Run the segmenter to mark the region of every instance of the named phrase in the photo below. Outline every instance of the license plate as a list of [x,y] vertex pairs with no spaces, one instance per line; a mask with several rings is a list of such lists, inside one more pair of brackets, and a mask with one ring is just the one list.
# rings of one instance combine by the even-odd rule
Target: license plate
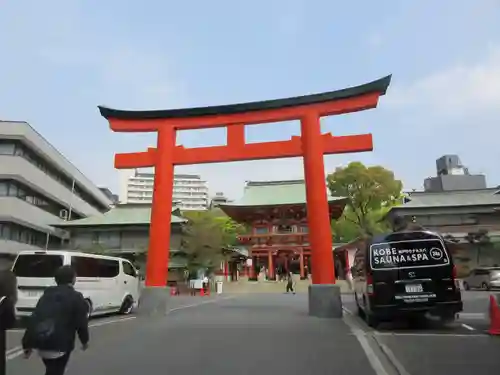
[[419,293],[423,292],[423,286],[420,284],[413,284],[409,285],[405,285],[405,289],[407,293]]

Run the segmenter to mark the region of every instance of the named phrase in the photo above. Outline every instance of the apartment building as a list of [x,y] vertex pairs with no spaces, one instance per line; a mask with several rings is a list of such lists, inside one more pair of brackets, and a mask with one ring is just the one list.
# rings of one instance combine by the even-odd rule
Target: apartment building
[[26,122],[0,121],[0,263],[9,259],[21,250],[37,249],[41,248],[55,249],[59,248],[67,236],[66,231],[51,226],[65,221],[79,219],[100,214],[107,211],[112,203],[110,199],[46,140]]
[[216,192],[215,196],[213,197],[210,203],[210,209],[213,209],[218,207],[221,205],[232,202],[223,194],[225,193],[222,192]]
[[[209,202],[207,182],[201,179],[200,175],[180,174],[175,174],[174,177],[173,195],[172,200],[176,203],[178,208],[183,211],[190,210],[208,210]],[[137,170],[121,170],[119,201],[122,204],[152,204],[153,191],[154,185],[154,173],[148,172],[141,172]]]

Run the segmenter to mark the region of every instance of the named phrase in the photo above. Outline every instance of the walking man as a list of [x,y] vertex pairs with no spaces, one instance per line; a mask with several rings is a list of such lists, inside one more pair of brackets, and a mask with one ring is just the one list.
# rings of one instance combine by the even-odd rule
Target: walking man
[[29,358],[33,350],[37,350],[46,368],[45,375],[63,375],[72,351],[75,346],[75,340],[77,333],[84,351],[88,348],[89,337],[88,322],[88,306],[81,293],[74,290],[74,286],[76,279],[76,272],[69,266],[62,266],[56,272],[55,279],[57,286],[47,288],[38,303],[30,319],[22,341],[25,358]]
[[291,293],[295,294],[294,285],[293,277],[291,272],[288,272],[287,279],[286,289],[286,293],[293,292]]

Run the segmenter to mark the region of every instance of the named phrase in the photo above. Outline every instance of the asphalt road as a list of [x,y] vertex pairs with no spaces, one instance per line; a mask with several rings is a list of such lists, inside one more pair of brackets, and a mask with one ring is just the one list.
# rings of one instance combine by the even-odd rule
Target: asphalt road
[[[362,354],[359,343],[343,320],[328,320],[312,318],[307,315],[307,295],[268,294],[264,295],[248,295],[216,300],[196,306],[203,297],[196,297],[190,307],[173,311],[166,317],[152,320],[139,318],[123,322],[99,326],[93,329],[91,346],[87,352],[75,351],[67,373],[73,375],[104,374],[136,375],[140,373],[157,374],[236,374],[240,375],[271,374],[300,374],[321,375],[328,374],[375,375],[366,356]],[[8,361],[8,374],[21,375],[43,373],[38,358],[25,360],[19,357]]]
[[[111,374],[131,375],[146,371],[150,374],[162,373],[179,374],[189,372],[212,374],[275,374],[279,373],[316,375],[331,374],[367,375],[472,374],[478,375],[497,372],[500,367],[500,337],[490,337],[483,331],[487,326],[488,293],[484,292],[464,292],[465,311],[457,323],[449,327],[431,325],[411,329],[402,325],[385,325],[376,330],[369,329],[354,313],[354,302],[349,295],[343,296],[347,312],[342,320],[326,320],[307,316],[307,295],[258,294],[218,297],[172,297],[171,310],[167,317],[152,320],[141,318],[112,316],[93,320],[91,348],[86,352],[76,350],[71,361],[68,375]],[[36,357],[26,361],[16,354],[15,349],[8,363],[8,374],[21,375],[42,373],[40,362]],[[8,338],[10,348],[15,347],[19,341],[21,333],[11,331]]]
[[350,316],[356,325],[360,327],[366,335],[372,337],[400,374],[407,375],[415,375],[419,374],[434,375],[450,374],[459,375],[468,375],[472,373],[479,375],[497,372],[500,368],[500,337],[488,336],[487,331],[489,324],[488,308],[489,300],[489,293],[482,291],[463,292],[464,309],[456,323],[446,327],[432,322],[428,322],[419,327],[409,327],[403,322],[382,325],[375,330],[371,329],[355,314],[356,309],[352,296],[344,296],[344,307],[351,312]]

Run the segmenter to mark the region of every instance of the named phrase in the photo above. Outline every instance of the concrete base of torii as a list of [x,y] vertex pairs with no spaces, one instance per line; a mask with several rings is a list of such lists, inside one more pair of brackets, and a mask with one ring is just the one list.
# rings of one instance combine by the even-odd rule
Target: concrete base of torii
[[170,294],[170,287],[144,287],[141,292],[138,305],[136,312],[137,316],[163,316],[167,315],[167,307]]
[[312,316],[322,318],[342,318],[343,316],[341,293],[341,288],[334,284],[312,284],[308,288],[309,315]]

